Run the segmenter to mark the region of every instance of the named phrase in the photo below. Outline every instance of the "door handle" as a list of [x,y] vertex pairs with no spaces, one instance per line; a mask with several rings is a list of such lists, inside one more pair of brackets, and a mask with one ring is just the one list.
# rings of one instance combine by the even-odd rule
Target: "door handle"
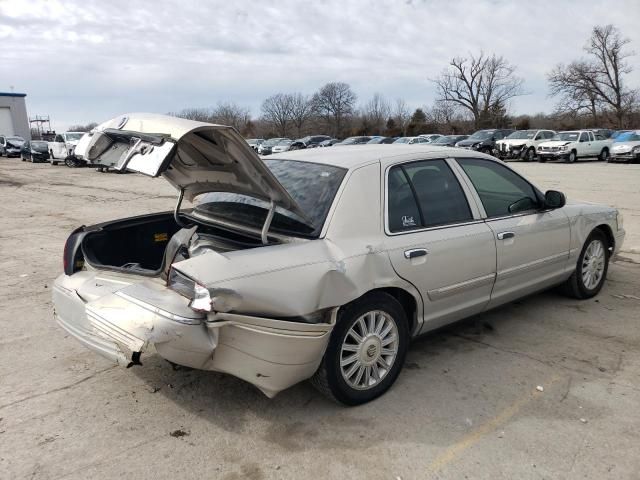
[[403,253],[406,259],[411,259],[416,258],[427,255],[428,251],[425,249],[409,249],[411,250],[407,250]]
[[497,238],[500,240],[504,240],[508,239],[513,238],[515,237],[515,233],[510,231],[506,231],[508,232],[501,232],[497,234]]

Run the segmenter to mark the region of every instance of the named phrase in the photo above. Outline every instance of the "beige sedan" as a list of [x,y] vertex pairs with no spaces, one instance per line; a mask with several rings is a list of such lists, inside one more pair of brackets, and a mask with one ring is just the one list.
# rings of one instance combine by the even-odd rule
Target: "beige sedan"
[[596,296],[605,281],[609,259],[625,239],[621,214],[606,206],[566,202],[562,192],[542,192],[503,163],[474,151],[422,145],[376,145],[292,151],[261,160],[233,128],[158,115],[133,114],[108,121],[92,132],[79,153],[89,163],[163,177],[177,189],[176,211],[127,218],[75,230],[64,245],[64,273],[56,279],[53,291],[56,318],[62,327],[86,346],[124,366],[140,365],[152,350],[174,364],[229,373],[250,382],[270,397],[298,382],[309,378],[325,394],[349,406],[366,402],[384,393],[397,380],[411,339],[439,327],[557,284],[575,298]]

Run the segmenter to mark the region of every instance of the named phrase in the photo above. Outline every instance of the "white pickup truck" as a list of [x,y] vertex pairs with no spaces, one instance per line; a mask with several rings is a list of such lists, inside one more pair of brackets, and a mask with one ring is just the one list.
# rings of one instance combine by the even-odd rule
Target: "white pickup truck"
[[539,162],[545,162],[548,160],[563,160],[566,162],[572,163],[579,159],[591,158],[606,161],[610,155],[612,145],[613,141],[597,134],[590,130],[560,131],[549,141],[541,143],[538,147],[538,158]]
[[53,141],[48,142],[48,145],[50,161],[53,165],[57,165],[60,162],[64,162],[67,157],[72,155],[77,144],[80,139],[84,134],[83,132],[64,132],[66,133],[56,134]]

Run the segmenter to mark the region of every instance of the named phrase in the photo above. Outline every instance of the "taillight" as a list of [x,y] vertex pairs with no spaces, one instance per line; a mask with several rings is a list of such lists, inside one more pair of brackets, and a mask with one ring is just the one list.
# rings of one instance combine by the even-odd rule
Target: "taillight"
[[65,275],[71,275],[84,267],[84,260],[80,246],[83,237],[84,229],[84,225],[74,230],[65,242],[63,253],[63,266]]

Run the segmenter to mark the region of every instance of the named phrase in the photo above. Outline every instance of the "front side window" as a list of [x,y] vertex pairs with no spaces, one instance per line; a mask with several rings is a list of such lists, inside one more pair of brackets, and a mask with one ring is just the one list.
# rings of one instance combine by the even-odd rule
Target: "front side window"
[[466,197],[457,179],[444,160],[430,160],[409,163],[392,167],[389,172],[388,181],[388,223],[391,233],[436,226],[459,223],[473,219]]
[[463,169],[471,181],[479,196],[488,217],[497,217],[506,216],[538,208],[539,204],[535,190],[528,182],[506,167],[490,160],[474,159],[458,159],[457,161]]

